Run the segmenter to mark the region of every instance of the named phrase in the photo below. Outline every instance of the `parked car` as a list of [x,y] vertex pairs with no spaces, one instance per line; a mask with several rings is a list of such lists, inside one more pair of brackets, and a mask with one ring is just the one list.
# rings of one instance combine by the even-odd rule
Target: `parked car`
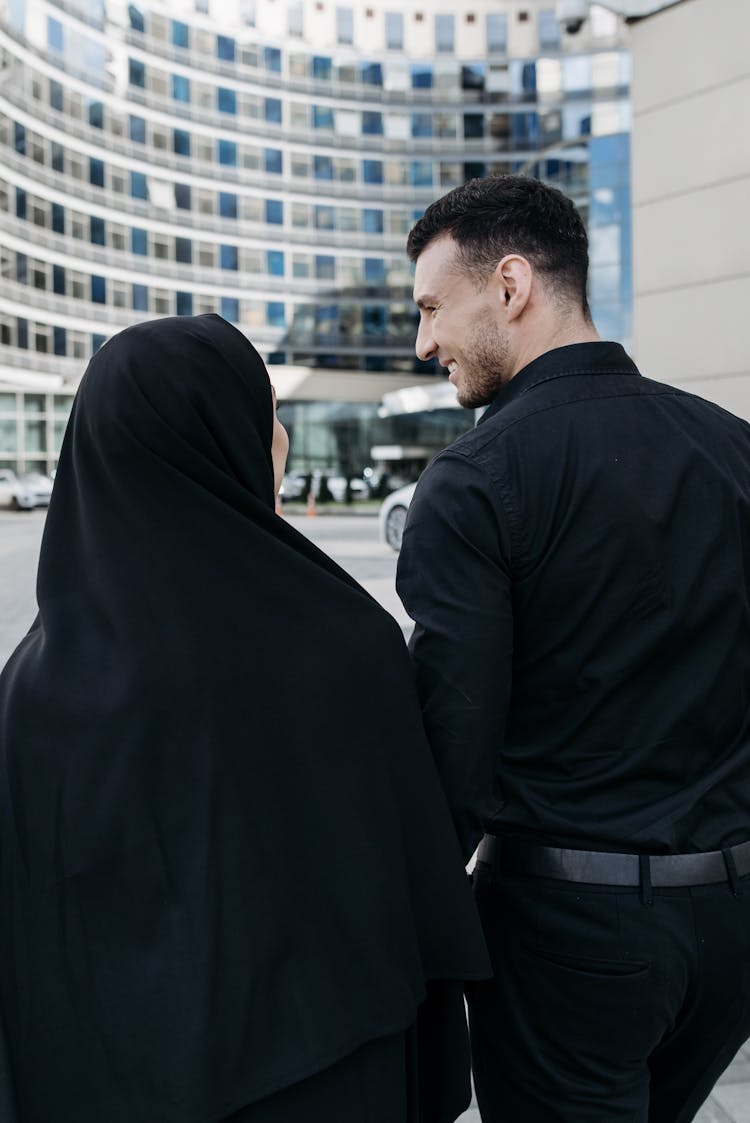
[[379,524],[381,540],[392,548],[396,553],[400,551],[405,524],[409,506],[416,487],[416,483],[412,483],[393,492],[384,500],[379,513]]
[[45,507],[49,505],[53,484],[52,478],[39,473],[30,473],[20,478],[14,486],[12,492],[12,504],[16,510],[30,510],[37,507]]
[[8,507],[12,505],[13,499],[13,490],[18,481],[15,471],[8,468],[4,468],[0,470],[0,507]]

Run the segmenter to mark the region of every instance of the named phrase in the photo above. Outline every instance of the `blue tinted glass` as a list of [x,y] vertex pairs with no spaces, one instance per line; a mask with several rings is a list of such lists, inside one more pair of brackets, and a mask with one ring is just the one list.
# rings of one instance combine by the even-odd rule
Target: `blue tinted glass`
[[129,83],[134,86],[141,88],[145,88],[145,64],[139,60],[130,58],[128,61],[129,67]]
[[67,344],[66,329],[63,327],[55,326],[53,329],[53,345],[54,355],[63,356],[66,354],[66,342]]
[[365,135],[382,135],[383,131],[382,113],[378,111],[368,111],[366,110],[362,112],[362,133]]
[[148,311],[148,286],[141,284],[132,284],[132,299],[131,301],[133,310],[142,311]]
[[219,192],[219,213],[220,217],[236,219],[238,214],[237,199],[236,194]]
[[140,172],[130,171],[130,191],[131,197],[144,200],[148,199],[147,179],[145,174]]
[[90,243],[98,245],[106,245],[106,235],[105,222],[103,218],[96,216],[90,216]]
[[16,216],[20,219],[26,219],[27,215],[27,195],[25,189],[18,187],[16,189]]
[[433,174],[432,163],[428,161],[412,161],[410,166],[411,180],[412,185],[417,186],[432,186],[433,178]]
[[315,255],[315,274],[317,279],[331,280],[335,279],[335,259],[333,255]]
[[487,47],[489,52],[505,52],[507,48],[508,27],[506,14],[491,13],[486,16]]
[[91,101],[88,107],[88,118],[90,126],[102,129],[104,125],[104,112],[103,103],[98,101]]
[[193,294],[189,292],[178,291],[176,294],[176,314],[179,316],[191,316],[193,313]]
[[486,174],[486,166],[484,162],[465,162],[463,165],[463,177],[465,181],[476,178],[483,178]]
[[221,297],[220,302],[220,313],[223,318],[233,323],[238,323],[240,318],[239,309],[239,302],[238,298]]
[[53,265],[53,293],[60,295],[65,295],[66,287],[66,275],[65,268],[60,265]]
[[26,254],[16,252],[16,280],[21,284],[26,284],[28,281],[28,258]]
[[192,243],[191,239],[183,237],[175,237],[175,260],[180,263],[186,263],[188,264],[192,262]]
[[461,88],[467,90],[472,90],[481,91],[485,88],[486,72],[486,68],[484,64],[468,64],[461,67]]
[[184,48],[189,48],[189,26],[183,22],[172,20],[172,42],[173,46]]
[[64,150],[62,145],[58,142],[52,140],[51,145],[51,165],[53,170],[62,172],[64,169]]
[[353,44],[353,10],[350,8],[336,7],[336,16],[337,40],[339,44],[349,45]]
[[264,47],[263,52],[264,69],[277,73],[281,73],[281,52],[278,48],[268,47]]
[[48,16],[47,25],[47,40],[49,49],[54,51],[63,52],[63,32],[62,23],[53,17]]
[[365,183],[372,184],[383,184],[383,161],[366,159],[362,163],[363,179]]
[[99,159],[91,157],[89,160],[89,181],[93,186],[104,187],[104,162]]
[[319,155],[315,155],[313,159],[313,174],[316,179],[333,180],[333,162],[331,156]]
[[52,203],[51,210],[52,230],[57,233],[65,234],[65,213],[63,205],[58,203]]
[[132,228],[131,233],[131,250],[133,254],[140,255],[148,255],[148,239],[146,229]]
[[221,244],[220,249],[220,267],[225,270],[237,271],[238,267],[238,247],[234,245]]
[[106,301],[106,282],[104,277],[96,275],[91,275],[91,298],[92,302],[104,304]]
[[484,137],[484,116],[481,114],[467,113],[464,116],[464,135],[465,139],[475,139]]
[[174,190],[175,203],[178,209],[191,210],[191,186],[186,184],[175,183]]
[[24,155],[26,151],[26,131],[25,126],[17,122],[14,122],[14,149],[19,154]]
[[378,234],[383,233],[383,211],[379,209],[364,208],[362,214],[362,228],[365,233],[373,233]]
[[107,340],[107,336],[100,334],[92,334],[92,354],[95,354],[104,344]]
[[398,12],[386,12],[385,20],[386,22],[386,45],[388,49],[403,49],[404,35],[404,31],[403,14]]
[[217,104],[219,112],[227,113],[235,115],[237,110],[237,103],[236,92],[232,89],[219,87],[217,91]]
[[146,120],[138,116],[130,115],[129,120],[129,133],[131,141],[138,143],[146,143]]
[[433,117],[431,113],[413,113],[411,119],[411,133],[412,137],[431,137],[433,134]]
[[282,120],[282,104],[280,99],[274,98],[265,98],[265,104],[264,115],[266,122],[276,124],[281,124]]
[[273,351],[268,354],[267,365],[284,365],[286,362],[286,351]]
[[218,59],[226,61],[235,61],[236,49],[235,39],[222,35],[217,35],[216,52]]
[[267,311],[267,322],[269,326],[276,327],[285,327],[286,322],[285,315],[285,306],[283,302],[272,301],[267,303],[266,307]]
[[50,80],[49,87],[49,101],[51,108],[59,111],[63,111],[63,88],[61,83],[55,80]]
[[334,129],[334,123],[333,108],[324,106],[312,105],[312,124],[315,129]]
[[180,75],[172,75],[172,96],[174,100],[188,103],[190,100],[190,82],[187,77]]
[[281,251],[267,251],[267,272],[273,276],[284,276],[284,253]]
[[412,88],[431,88],[433,83],[433,78],[432,67],[427,64],[413,64],[411,68]]
[[364,258],[364,278],[366,283],[371,284],[378,284],[384,282],[386,276],[385,261],[381,258]]
[[283,224],[283,201],[274,199],[267,199],[265,202],[265,218],[267,223],[272,224]]
[[318,79],[327,80],[331,78],[332,72],[332,62],[331,58],[323,56],[313,56],[312,61],[312,77]]
[[174,128],[173,133],[173,150],[176,155],[190,156],[191,152],[191,140],[190,133],[186,130]]
[[386,310],[384,306],[374,305],[364,305],[362,315],[364,335],[379,335],[384,333],[386,324]]
[[455,27],[455,17],[451,14],[439,14],[435,16],[435,36],[436,48],[438,52],[452,52],[454,49]]
[[17,344],[20,349],[28,349],[28,321],[24,318],[17,318]]
[[226,166],[237,166],[237,146],[235,142],[223,139],[220,139],[218,143],[218,153],[219,163]]
[[281,150],[270,148],[265,148],[264,153],[265,169],[267,173],[276,174],[281,174],[283,169],[282,154]]
[[138,8],[131,4],[128,7],[128,11],[131,29],[137,31],[144,32],[145,28],[143,15]]
[[334,229],[334,207],[327,205],[316,205],[314,209],[315,228],[330,230]]
[[382,86],[383,80],[382,67],[380,63],[370,62],[364,62],[360,64],[360,75],[361,81],[365,84],[369,84],[378,86]]

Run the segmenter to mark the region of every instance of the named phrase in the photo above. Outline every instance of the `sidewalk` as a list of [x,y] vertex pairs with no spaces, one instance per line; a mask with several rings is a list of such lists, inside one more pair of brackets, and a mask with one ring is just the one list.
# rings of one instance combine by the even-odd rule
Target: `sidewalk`
[[[709,1099],[696,1116],[694,1123],[750,1123],[750,1043],[747,1043],[740,1051],[732,1064],[720,1079]],[[475,1099],[470,1108],[459,1119],[456,1123],[481,1123]]]

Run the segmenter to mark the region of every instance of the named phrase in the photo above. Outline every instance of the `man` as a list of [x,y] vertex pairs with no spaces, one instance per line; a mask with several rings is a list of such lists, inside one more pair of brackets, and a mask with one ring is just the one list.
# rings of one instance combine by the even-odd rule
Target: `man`
[[398,591],[416,623],[412,647],[426,725],[467,860],[479,845],[475,889],[496,974],[468,994],[477,1095],[484,1123],[680,1123],[690,1120],[750,1030],[750,725],[750,427],[713,404],[641,376],[620,345],[599,341],[586,304],[587,238],[579,216],[566,196],[534,180],[510,176],[471,181],[433,204],[411,232],[407,250],[416,264],[414,294],[420,315],[416,354],[446,366],[463,406],[488,407],[477,427],[435,458],[421,478],[411,507],[399,564]]

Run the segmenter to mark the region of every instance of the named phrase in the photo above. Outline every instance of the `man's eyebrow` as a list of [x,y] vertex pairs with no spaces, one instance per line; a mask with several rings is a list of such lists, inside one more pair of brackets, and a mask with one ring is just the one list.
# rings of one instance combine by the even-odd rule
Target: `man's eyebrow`
[[438,302],[437,298],[429,295],[425,295],[415,300],[416,307],[422,309],[433,306]]

